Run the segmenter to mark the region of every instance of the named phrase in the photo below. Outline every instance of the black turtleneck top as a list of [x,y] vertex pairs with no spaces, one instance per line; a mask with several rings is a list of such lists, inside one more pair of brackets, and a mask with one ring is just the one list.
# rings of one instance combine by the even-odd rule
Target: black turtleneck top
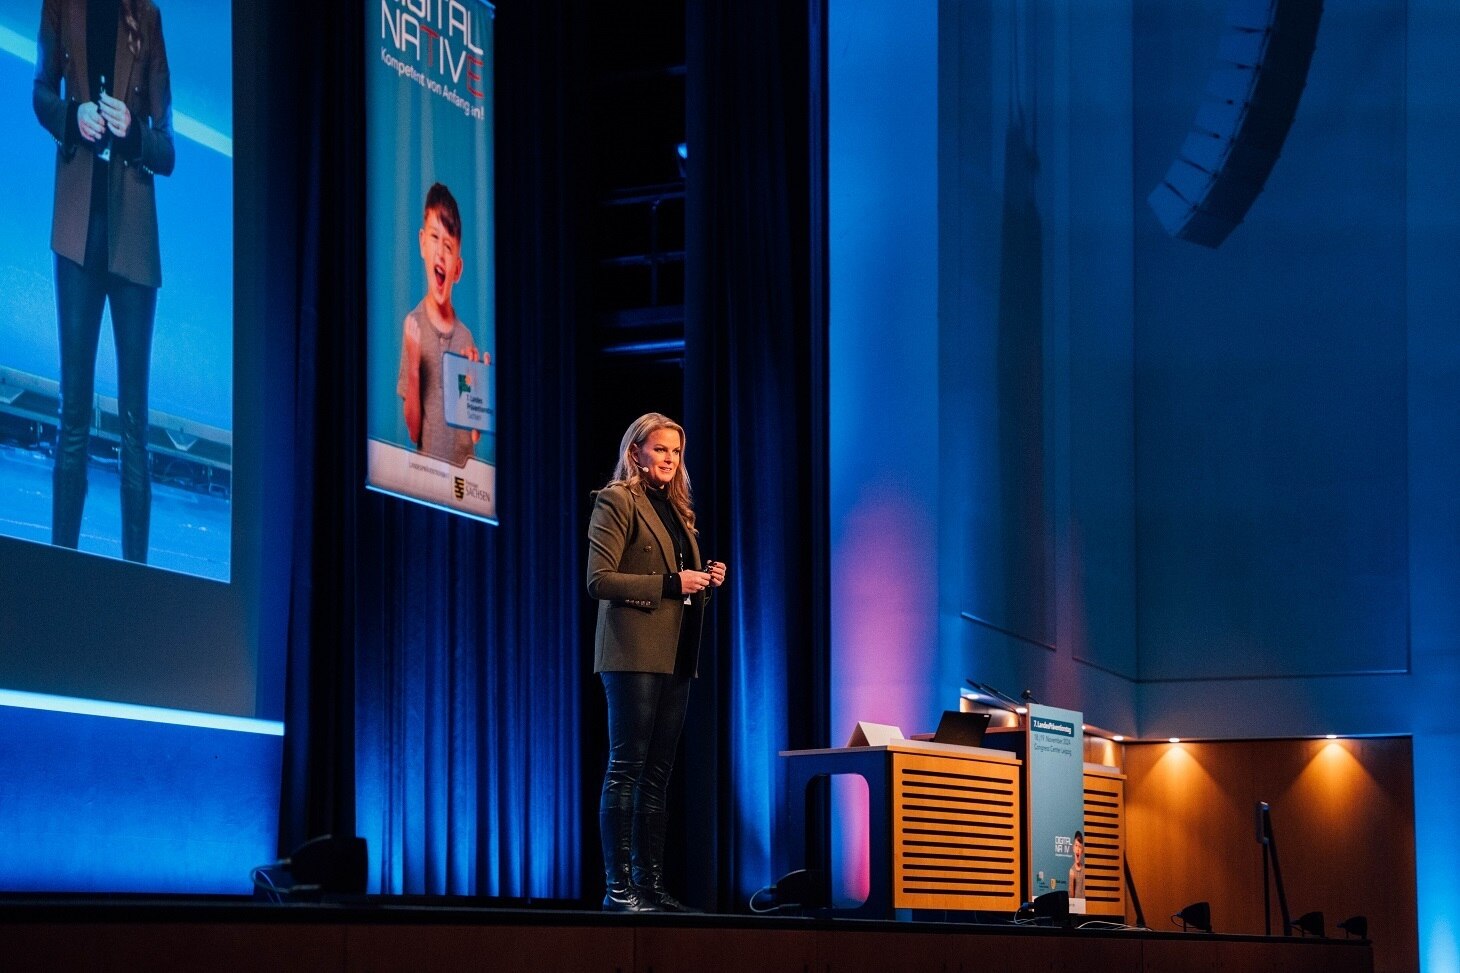
[[118,35],[120,3],[116,0],[87,0],[87,60],[90,90],[98,95],[102,89],[102,79],[106,78],[105,87],[106,93],[115,95],[116,86],[114,74],[115,54]]
[[[675,551],[675,562],[681,570],[688,568],[698,569],[698,566],[686,563],[690,547],[688,537],[679,517],[665,491],[645,483],[645,492],[671,538]],[[698,640],[699,622],[682,624],[676,655],[675,673],[679,676],[693,676],[697,653],[691,650],[691,643]],[[663,588],[663,598],[667,600],[687,600],[683,592],[678,572],[672,572],[666,576]],[[698,607],[687,607],[685,612],[698,612]]]
[[669,499],[665,490],[645,483],[645,493],[671,538],[673,545],[677,570],[666,576],[663,592],[664,599],[679,599],[683,597],[678,571],[695,566],[686,564],[686,553],[689,549],[688,538],[672,503]]
[[[119,30],[125,29],[120,22],[120,0],[88,0],[86,9],[88,81],[95,101],[99,102],[101,92],[124,99],[126,95],[114,75]],[[108,166],[99,157],[93,164],[88,237],[84,266],[94,271],[108,270]],[[75,132],[75,140],[98,153],[110,148],[112,158],[133,160],[140,156],[140,122],[135,116],[125,138],[118,140],[108,135],[96,143],[87,143]],[[76,126],[74,104],[70,124]]]

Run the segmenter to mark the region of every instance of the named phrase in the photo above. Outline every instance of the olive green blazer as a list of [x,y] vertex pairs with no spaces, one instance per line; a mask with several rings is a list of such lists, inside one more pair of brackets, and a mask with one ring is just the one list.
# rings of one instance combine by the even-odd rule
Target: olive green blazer
[[[710,591],[691,596],[691,605],[685,606],[682,597],[664,598],[664,576],[677,570],[672,539],[647,497],[619,483],[598,491],[588,530],[587,592],[599,602],[593,671],[633,671],[673,674],[682,626],[693,625],[689,672],[697,665],[703,610]],[[702,570],[695,534],[687,530],[686,567]]]

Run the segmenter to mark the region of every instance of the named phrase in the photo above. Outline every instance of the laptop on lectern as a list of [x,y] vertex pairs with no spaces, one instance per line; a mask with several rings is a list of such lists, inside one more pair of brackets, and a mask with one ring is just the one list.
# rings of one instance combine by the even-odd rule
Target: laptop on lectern
[[933,737],[933,742],[952,744],[969,747],[981,747],[991,718],[989,713],[966,712],[945,710]]

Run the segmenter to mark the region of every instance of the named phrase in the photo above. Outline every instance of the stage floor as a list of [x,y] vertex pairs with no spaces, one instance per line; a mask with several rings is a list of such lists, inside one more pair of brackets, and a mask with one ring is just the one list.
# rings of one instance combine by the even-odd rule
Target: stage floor
[[246,899],[0,897],[0,934],[6,971],[258,970],[363,971],[489,970],[510,973],[631,973],[704,973],[754,971],[805,973],[1019,970],[1142,973],[1373,973],[1372,948],[1357,941],[1271,938],[1137,930],[1075,929],[941,922],[904,922],[725,915],[613,915],[553,907],[507,908],[468,904],[472,900],[383,898],[320,904],[267,904]]

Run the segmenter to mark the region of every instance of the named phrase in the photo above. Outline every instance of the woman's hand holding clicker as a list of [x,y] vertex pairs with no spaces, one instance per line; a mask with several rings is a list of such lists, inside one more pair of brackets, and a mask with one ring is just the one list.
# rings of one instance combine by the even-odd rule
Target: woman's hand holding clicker
[[95,142],[102,138],[106,130],[106,123],[95,102],[83,102],[78,105],[76,118],[79,132],[82,138],[89,142]]
[[100,99],[100,115],[113,136],[119,139],[125,138],[130,128],[131,118],[130,111],[125,102],[103,92]]
[[706,567],[711,579],[710,584],[716,588],[724,584],[726,576],[726,565],[721,561],[708,561]]
[[682,594],[689,595],[700,593],[712,584],[712,576],[709,572],[692,570],[684,570],[679,573]]

